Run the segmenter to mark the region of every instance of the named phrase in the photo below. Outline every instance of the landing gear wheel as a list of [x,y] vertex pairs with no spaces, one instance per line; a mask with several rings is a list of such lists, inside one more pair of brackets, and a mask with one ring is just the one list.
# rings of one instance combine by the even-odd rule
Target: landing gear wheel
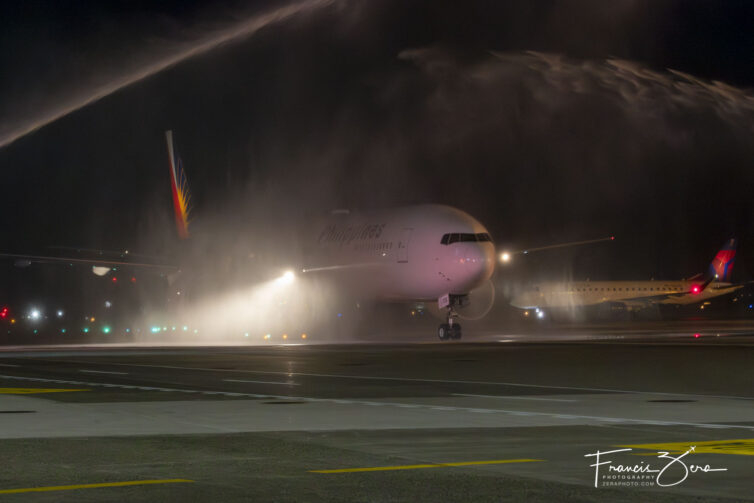
[[461,339],[462,335],[461,325],[456,323],[451,327],[450,328],[450,337],[455,340],[457,340]]
[[438,328],[438,337],[441,341],[445,341],[449,339],[450,338],[452,333],[448,324],[441,324]]

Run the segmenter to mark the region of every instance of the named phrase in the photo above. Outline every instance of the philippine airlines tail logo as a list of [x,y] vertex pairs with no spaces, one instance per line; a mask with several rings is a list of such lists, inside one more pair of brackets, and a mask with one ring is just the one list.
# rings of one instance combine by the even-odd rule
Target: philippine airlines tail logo
[[170,163],[172,194],[177,231],[180,238],[185,239],[189,237],[189,216],[191,209],[191,195],[187,179],[182,167],[182,163],[179,157],[175,153],[173,148],[172,131],[166,131],[166,137]]
[[711,263],[709,273],[716,281],[730,281],[730,278],[734,263],[736,251],[736,239],[733,238],[727,241],[721,250],[719,250]]

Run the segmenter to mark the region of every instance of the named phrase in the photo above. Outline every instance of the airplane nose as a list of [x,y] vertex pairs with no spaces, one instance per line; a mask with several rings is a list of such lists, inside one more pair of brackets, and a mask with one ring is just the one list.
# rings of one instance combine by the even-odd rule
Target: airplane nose
[[459,283],[459,287],[466,293],[478,287],[491,277],[494,270],[495,262],[495,251],[492,243],[486,242],[478,243],[462,243],[458,246],[457,261],[457,267]]

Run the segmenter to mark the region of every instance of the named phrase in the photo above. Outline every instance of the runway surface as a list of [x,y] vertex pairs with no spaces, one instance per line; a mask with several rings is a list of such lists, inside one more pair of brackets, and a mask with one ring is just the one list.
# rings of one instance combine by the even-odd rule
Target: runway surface
[[[177,501],[647,501],[753,500],[751,481],[754,474],[754,339],[746,323],[708,325],[697,338],[685,325],[548,329],[548,334],[485,333],[463,343],[407,343],[167,348],[137,347],[17,348],[0,352],[0,437],[5,464],[0,476],[0,497],[8,500]],[[597,468],[594,453],[630,449],[603,455]]]

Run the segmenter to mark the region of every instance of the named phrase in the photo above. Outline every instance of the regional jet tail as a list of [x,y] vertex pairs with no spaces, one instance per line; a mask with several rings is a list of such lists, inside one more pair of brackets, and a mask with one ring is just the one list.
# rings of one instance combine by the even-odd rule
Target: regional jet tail
[[701,274],[688,279],[675,281],[600,281],[545,283],[535,285],[512,300],[511,305],[520,309],[535,310],[537,314],[542,313],[547,309],[562,309],[579,308],[602,305],[621,305],[631,311],[658,305],[686,305],[708,301],[709,299],[729,294],[742,288],[744,284],[734,284],[729,282],[736,254],[736,239],[729,239],[714,257],[706,276]]

